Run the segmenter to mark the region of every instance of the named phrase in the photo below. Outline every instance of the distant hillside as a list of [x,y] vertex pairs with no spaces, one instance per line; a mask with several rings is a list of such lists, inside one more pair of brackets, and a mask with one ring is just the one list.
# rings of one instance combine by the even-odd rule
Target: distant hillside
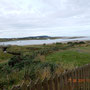
[[80,37],[82,36],[76,37],[53,37],[44,35],[42,36],[34,36],[26,37],[14,38],[0,38],[0,42],[12,41],[19,40],[39,40],[52,39],[69,39],[80,38],[84,38],[84,36]]
[[14,38],[0,38],[0,42],[8,41],[21,40],[29,40],[38,39],[36,40],[41,39],[39,40],[44,39],[49,39],[54,37],[46,36],[29,36],[31,37],[26,37]]
[[25,37],[13,38],[1,38],[4,39],[19,39],[30,38],[50,38],[50,36],[27,36],[29,37]]
[[33,37],[28,37],[16,38],[19,39],[30,39],[28,38],[33,39],[35,39],[39,38],[37,39],[42,38],[50,38],[50,36],[31,36]]

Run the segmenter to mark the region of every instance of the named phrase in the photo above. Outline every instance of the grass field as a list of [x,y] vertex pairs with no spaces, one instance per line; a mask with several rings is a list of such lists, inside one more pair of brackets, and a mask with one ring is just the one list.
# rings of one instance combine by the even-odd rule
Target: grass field
[[0,64],[8,62],[8,60],[13,56],[11,54],[5,53],[4,52],[0,50]]
[[[46,60],[49,61],[57,63],[61,63],[59,62],[63,63],[64,66],[68,65],[69,66],[74,66],[74,67],[78,66],[82,66],[82,65],[90,63],[90,47],[85,47],[87,48],[83,47],[81,48],[77,49],[79,48],[74,48],[70,50],[65,50],[56,52],[47,56],[46,55]],[[68,66],[67,68],[69,68]]]

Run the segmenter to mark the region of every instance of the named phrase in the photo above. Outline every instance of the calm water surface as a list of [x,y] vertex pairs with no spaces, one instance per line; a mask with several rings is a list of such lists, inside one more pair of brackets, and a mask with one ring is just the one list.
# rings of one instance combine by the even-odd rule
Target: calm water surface
[[45,44],[43,43],[48,44],[50,44],[58,42],[63,42],[74,41],[79,40],[77,41],[90,40],[90,37],[83,37],[85,38],[81,38],[71,39],[55,39],[41,40],[24,40],[12,41],[4,42],[0,42],[0,45],[21,45],[19,46],[28,45],[34,45]]

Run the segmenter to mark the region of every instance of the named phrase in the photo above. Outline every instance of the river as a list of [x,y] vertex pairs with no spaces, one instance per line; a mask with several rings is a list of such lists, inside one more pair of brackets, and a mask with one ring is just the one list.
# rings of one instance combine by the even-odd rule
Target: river
[[21,46],[28,45],[37,45],[46,44],[50,44],[58,42],[65,42],[74,41],[78,41],[76,40],[81,41],[90,40],[90,37],[82,37],[84,38],[80,38],[68,39],[54,39],[40,40],[22,40],[12,41],[4,42],[0,42],[0,45],[6,45],[4,46],[9,45],[17,45]]

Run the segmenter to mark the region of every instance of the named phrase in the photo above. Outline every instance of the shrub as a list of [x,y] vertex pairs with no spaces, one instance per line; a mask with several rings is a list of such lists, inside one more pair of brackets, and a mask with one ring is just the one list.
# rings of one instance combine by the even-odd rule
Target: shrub
[[63,43],[57,42],[56,41],[56,45],[61,45]]
[[81,41],[80,40],[79,44],[85,44],[85,42]]
[[21,62],[22,60],[20,56],[13,56],[8,63],[8,65],[14,67],[15,65],[16,64]]
[[73,44],[73,42],[69,42],[66,44]]

